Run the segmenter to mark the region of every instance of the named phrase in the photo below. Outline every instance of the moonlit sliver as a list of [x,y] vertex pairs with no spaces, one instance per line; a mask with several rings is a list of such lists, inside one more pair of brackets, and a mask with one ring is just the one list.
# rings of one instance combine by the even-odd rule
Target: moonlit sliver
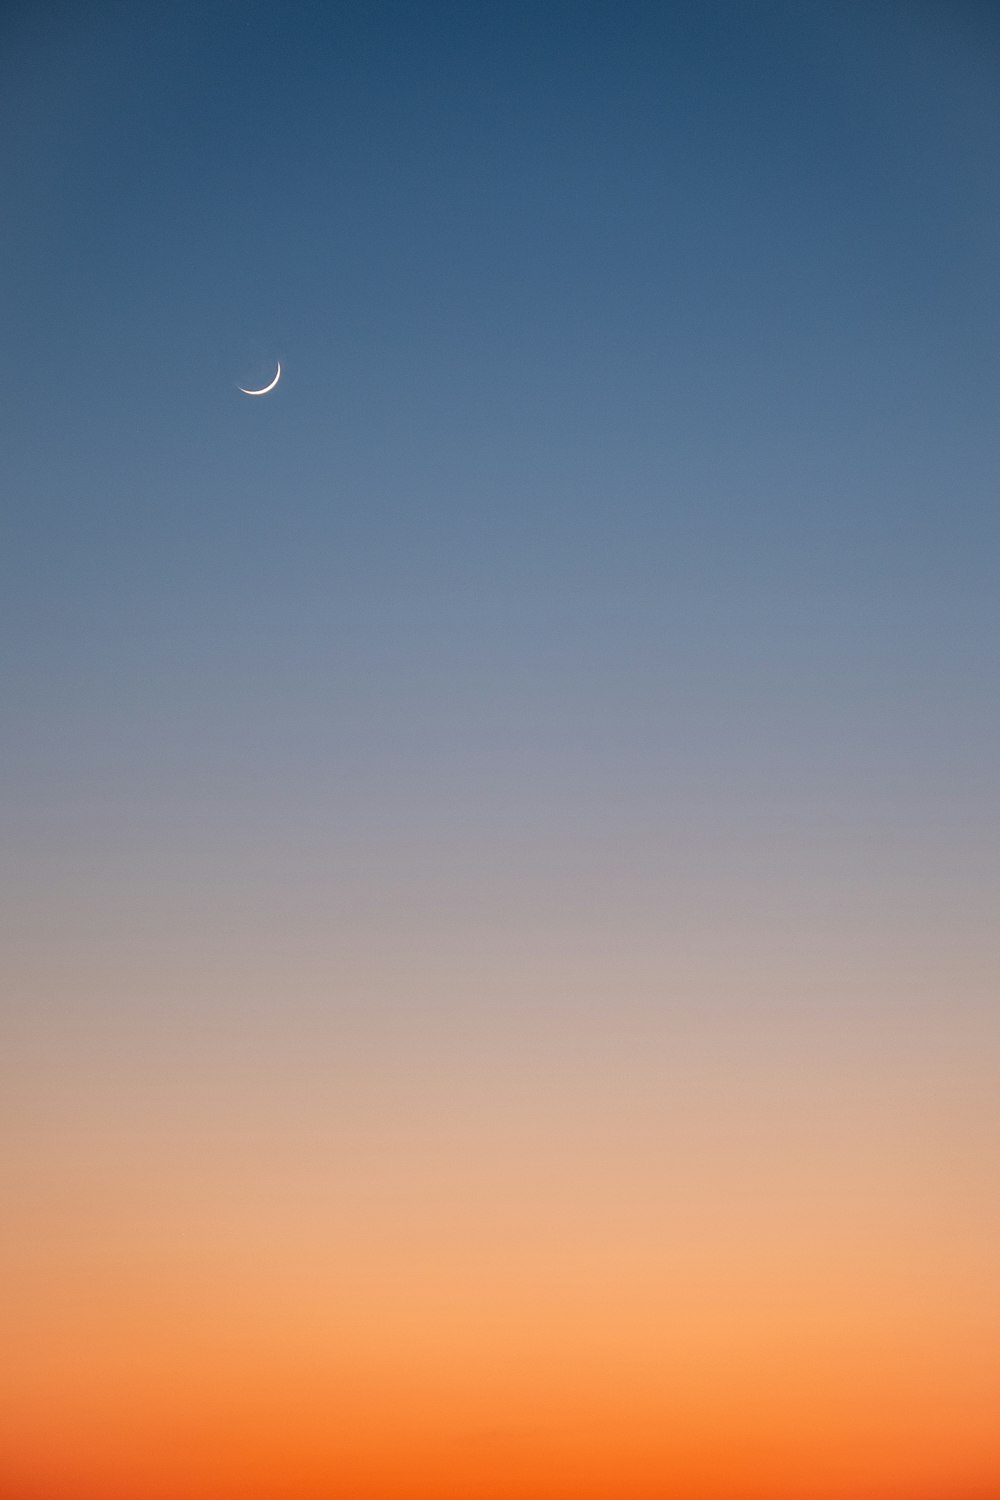
[[281,374],[280,360],[277,364],[276,374],[270,383],[264,387],[256,390],[252,390],[240,387],[240,391],[245,394],[253,396],[260,396],[266,394],[274,388],[278,382]]

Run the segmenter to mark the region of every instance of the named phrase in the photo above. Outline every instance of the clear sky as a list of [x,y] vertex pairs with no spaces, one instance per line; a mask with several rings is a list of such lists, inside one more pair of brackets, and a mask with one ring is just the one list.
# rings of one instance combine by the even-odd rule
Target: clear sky
[[0,1253],[9,1323],[1,1393],[15,1418],[0,1446],[11,1500],[910,1500],[977,1500],[1000,1489],[990,1401],[1000,1381],[996,1189],[1000,851],[1000,527],[1000,20],[976,3],[506,3],[40,4],[23,0],[0,21],[2,823],[5,1148],[14,1226]]

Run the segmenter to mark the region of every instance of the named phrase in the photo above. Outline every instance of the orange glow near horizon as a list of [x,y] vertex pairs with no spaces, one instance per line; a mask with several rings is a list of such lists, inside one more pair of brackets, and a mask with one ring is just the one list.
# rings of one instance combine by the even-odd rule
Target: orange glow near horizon
[[[987,1098],[970,1068],[932,1101],[921,1036],[890,1086],[880,1069],[878,1033],[861,1028],[839,1058],[836,1089],[823,1090],[832,1052],[805,1046],[785,1017],[780,1042],[794,1062],[775,1070],[776,1029],[687,1021],[668,1039],[647,1020],[643,1045],[614,1052],[597,1017],[566,1054],[556,1025],[493,1047],[480,1024],[441,1051],[442,1019],[426,1018],[369,1061],[370,1109],[317,1022],[299,1019],[302,1047],[283,1051],[266,1017],[188,1059],[165,1047],[144,1074],[142,1111],[124,1072],[76,1061],[73,1088],[54,1060],[51,1094],[35,1071],[34,1144],[15,1183],[22,1234],[2,1250],[7,1291],[4,1462],[16,1500],[320,1500],[342,1495],[358,1500],[733,1500],[981,1500],[998,1481],[992,1392],[1000,1385],[1000,1312],[985,1208],[973,1177],[963,1181],[943,1121],[968,1132]],[[88,1131],[75,1130],[74,1087],[91,1091]]]

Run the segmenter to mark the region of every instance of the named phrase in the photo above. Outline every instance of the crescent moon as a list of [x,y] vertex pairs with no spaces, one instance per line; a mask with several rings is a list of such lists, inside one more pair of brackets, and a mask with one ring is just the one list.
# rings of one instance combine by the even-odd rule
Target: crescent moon
[[261,396],[273,390],[280,378],[281,372],[280,360],[277,364],[277,370],[275,375],[270,383],[259,389],[248,389],[240,387],[239,390],[243,393],[252,396]]

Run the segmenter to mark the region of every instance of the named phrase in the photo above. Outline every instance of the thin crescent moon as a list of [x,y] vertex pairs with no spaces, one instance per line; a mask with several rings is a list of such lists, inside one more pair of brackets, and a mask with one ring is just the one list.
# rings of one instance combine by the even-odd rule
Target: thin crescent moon
[[240,387],[239,390],[243,393],[252,396],[260,396],[272,391],[277,384],[281,374],[280,360],[277,364],[277,370],[273,379],[269,384],[262,388],[255,390],[248,389]]

